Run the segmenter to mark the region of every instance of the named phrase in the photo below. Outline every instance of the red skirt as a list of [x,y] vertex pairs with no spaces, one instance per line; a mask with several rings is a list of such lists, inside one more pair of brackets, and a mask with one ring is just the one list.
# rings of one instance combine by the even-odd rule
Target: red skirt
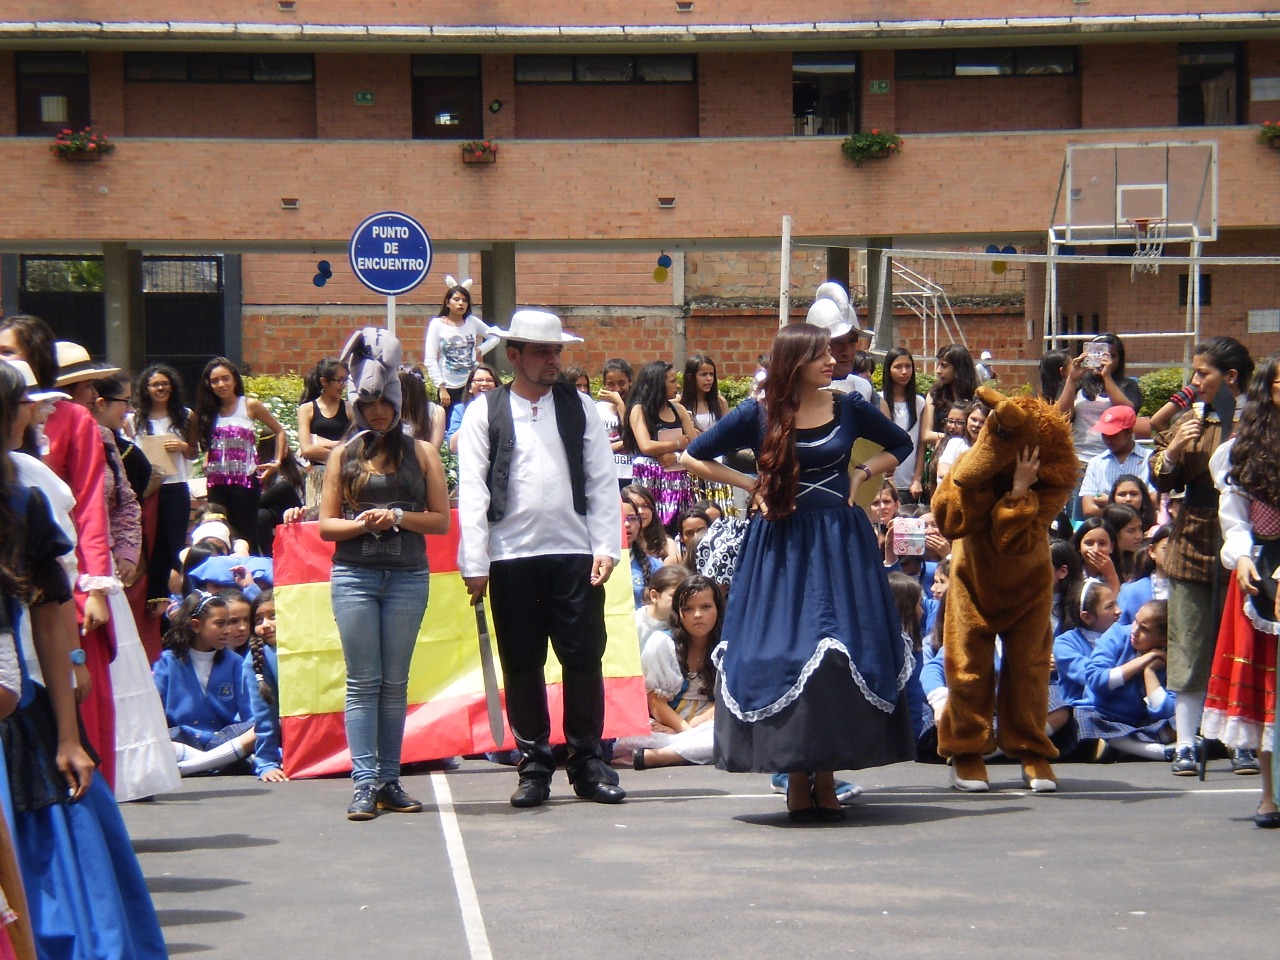
[[1246,598],[1231,575],[1206,697],[1201,731],[1206,738],[1220,740],[1229,747],[1244,747],[1271,751],[1276,697],[1277,635],[1256,629],[1245,608]]

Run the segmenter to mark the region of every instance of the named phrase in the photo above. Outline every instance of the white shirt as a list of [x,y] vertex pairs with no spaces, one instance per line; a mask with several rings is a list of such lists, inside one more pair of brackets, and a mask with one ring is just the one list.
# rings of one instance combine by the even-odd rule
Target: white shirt
[[583,406],[586,423],[583,452],[587,514],[584,518],[574,510],[566,452],[557,429],[555,405],[550,391],[539,400],[537,419],[533,418],[533,404],[510,391],[509,396],[514,425],[514,442],[505,516],[493,525],[487,520],[491,496],[485,479],[489,469],[489,403],[495,395],[490,392],[477,397],[468,405],[458,435],[459,475],[459,568],[463,577],[488,576],[490,561],[560,554],[580,554],[611,557],[616,561],[621,557],[621,509],[614,459],[605,429],[589,396],[576,394]]
[[847,378],[840,380],[832,380],[831,389],[843,393],[857,392],[864,400],[871,401],[874,391],[872,384],[867,379],[855,374],[850,374]]

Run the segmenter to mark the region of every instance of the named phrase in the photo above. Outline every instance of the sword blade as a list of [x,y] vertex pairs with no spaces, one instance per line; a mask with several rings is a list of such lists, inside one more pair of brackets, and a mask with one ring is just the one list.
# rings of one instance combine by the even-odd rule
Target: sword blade
[[492,645],[486,617],[484,599],[479,599],[474,606],[477,625],[478,639],[490,733],[496,746],[500,748],[504,745],[504,729],[500,697],[493,657]]

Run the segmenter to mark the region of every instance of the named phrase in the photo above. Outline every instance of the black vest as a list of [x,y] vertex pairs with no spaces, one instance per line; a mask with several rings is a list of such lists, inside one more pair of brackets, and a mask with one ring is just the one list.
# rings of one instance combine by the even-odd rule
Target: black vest
[[[511,465],[514,448],[514,424],[509,394],[511,389],[509,383],[486,394],[488,412],[489,464],[486,480],[490,495],[488,520],[495,524],[505,516]],[[556,383],[552,389],[558,432],[564,446],[569,471],[574,510],[585,517],[587,511],[584,459],[584,438],[586,426],[586,413],[574,385]]]

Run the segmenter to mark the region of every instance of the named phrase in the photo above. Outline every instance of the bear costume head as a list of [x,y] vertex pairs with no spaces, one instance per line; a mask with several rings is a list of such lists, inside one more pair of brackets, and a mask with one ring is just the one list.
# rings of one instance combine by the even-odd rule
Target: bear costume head
[[1074,452],[1070,422],[1054,406],[1040,398],[1027,395],[1007,397],[991,386],[978,387],[977,396],[991,411],[978,438],[951,469],[948,479],[961,488],[972,488],[988,483],[999,496],[1010,491],[1017,458],[1024,449],[1039,447],[1040,465],[1038,478],[1032,487],[1043,495],[1052,490],[1062,490],[1064,504],[1077,483],[1081,468]]

